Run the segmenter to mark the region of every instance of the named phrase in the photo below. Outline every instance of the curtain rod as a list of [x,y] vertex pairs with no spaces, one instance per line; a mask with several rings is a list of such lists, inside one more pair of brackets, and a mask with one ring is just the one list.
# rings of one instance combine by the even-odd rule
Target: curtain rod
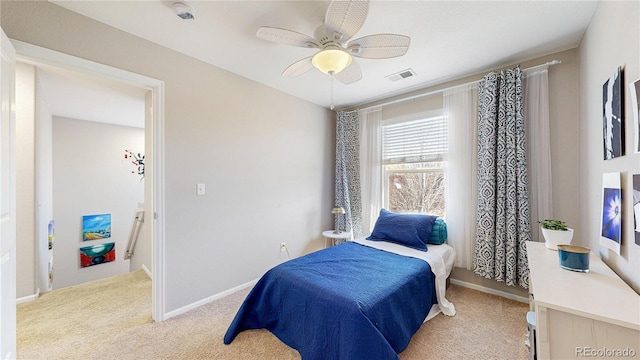
[[[459,87],[470,85],[476,83],[478,83],[482,80],[477,80],[470,82],[466,83],[428,92],[404,98],[394,100],[371,106],[354,110],[358,111],[367,110],[379,107],[381,107],[412,100],[441,93],[445,91]],[[559,64],[563,63],[559,60],[553,60],[542,64],[538,65],[527,68],[521,71],[531,71],[540,68]]]

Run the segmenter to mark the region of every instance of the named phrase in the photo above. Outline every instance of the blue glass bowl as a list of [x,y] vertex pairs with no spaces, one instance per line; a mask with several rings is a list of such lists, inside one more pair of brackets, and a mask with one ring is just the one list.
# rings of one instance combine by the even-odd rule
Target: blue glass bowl
[[558,245],[558,252],[560,264],[561,268],[573,271],[580,272],[589,272],[589,257],[590,249],[578,246],[572,245]]

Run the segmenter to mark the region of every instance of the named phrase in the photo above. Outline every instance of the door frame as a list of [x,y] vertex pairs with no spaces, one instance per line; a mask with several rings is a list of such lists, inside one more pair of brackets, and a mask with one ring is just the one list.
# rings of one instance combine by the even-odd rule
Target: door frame
[[4,32],[0,27],[0,77],[1,81],[0,100],[2,108],[0,116],[0,140],[2,164],[0,185],[2,189],[0,193],[0,242],[0,358],[9,359],[16,357],[16,249],[16,170],[15,141],[16,137],[15,124],[15,100],[16,96],[15,77],[15,51]]
[[[152,177],[152,216],[145,216],[146,219],[153,220],[151,230],[152,248],[152,317],[154,321],[158,322],[166,320],[165,305],[165,292],[164,237],[165,231],[164,208],[164,82],[150,77],[87,60],[20,41],[11,39],[12,44],[16,51],[16,60],[21,61],[53,66],[72,71],[105,77],[132,85],[148,89],[152,92],[153,105],[152,114],[153,118],[151,131],[152,151],[151,165],[153,170]],[[145,129],[145,138],[149,138],[149,129]]]

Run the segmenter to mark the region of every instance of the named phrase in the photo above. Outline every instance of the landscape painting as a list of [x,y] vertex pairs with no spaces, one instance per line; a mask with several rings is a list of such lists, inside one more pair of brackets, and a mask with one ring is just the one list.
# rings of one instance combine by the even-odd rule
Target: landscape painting
[[620,173],[605,173],[603,176],[602,207],[602,214],[600,232],[600,243],[603,247],[608,248],[614,251],[619,255],[621,242],[622,216],[622,200],[620,182]]
[[111,236],[111,214],[99,214],[95,215],[87,215],[83,216],[82,225],[82,233],[83,241],[96,240],[110,238]]
[[82,268],[101,264],[114,261],[116,257],[115,254],[115,243],[112,242],[99,245],[88,246],[80,248],[80,264]]
[[623,118],[624,114],[623,103],[622,68],[618,67],[617,71],[603,84],[603,131],[604,159],[609,160],[624,155],[624,123]]

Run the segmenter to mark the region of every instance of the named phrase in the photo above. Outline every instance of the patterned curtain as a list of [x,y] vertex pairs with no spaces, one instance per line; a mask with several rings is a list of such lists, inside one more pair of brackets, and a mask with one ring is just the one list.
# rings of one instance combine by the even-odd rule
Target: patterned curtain
[[342,112],[337,112],[336,138],[335,205],[343,207],[346,213],[345,216],[337,216],[335,227],[348,231],[352,231],[354,238],[362,237],[362,206],[361,199],[359,139],[359,126],[358,111]]
[[521,68],[517,67],[513,69],[503,70],[500,74],[493,72],[485,76],[479,85],[478,126],[478,199],[477,232],[474,262],[474,272],[480,276],[506,282],[510,286],[519,285],[528,289],[528,268],[525,244],[531,237],[528,198],[527,169],[525,131],[523,110],[522,75]]

